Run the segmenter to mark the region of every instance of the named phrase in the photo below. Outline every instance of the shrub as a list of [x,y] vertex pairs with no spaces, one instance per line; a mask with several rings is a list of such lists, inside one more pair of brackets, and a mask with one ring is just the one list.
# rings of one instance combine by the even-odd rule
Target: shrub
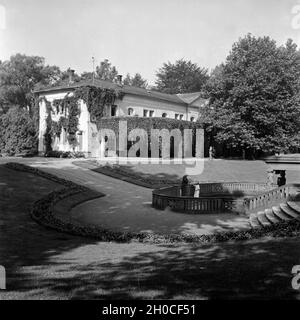
[[85,156],[83,152],[69,152],[52,150],[47,152],[43,155],[46,157],[61,158],[85,158]]
[[35,124],[28,111],[25,110],[18,107],[11,107],[7,113],[3,114],[0,118],[0,152],[10,155],[20,154],[25,152],[36,153],[37,149],[37,140]]

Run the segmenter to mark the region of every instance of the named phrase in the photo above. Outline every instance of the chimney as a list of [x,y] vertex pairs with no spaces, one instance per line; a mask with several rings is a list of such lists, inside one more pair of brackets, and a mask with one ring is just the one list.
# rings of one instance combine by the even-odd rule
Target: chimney
[[68,71],[69,81],[69,85],[74,83],[74,80],[75,70],[69,68]]
[[120,85],[122,85],[122,75],[118,75],[117,78],[117,83]]

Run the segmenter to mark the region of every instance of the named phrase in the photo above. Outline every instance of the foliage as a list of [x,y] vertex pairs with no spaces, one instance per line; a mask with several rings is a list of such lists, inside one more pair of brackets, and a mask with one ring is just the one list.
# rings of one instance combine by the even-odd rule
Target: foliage
[[67,130],[68,126],[68,119],[65,117],[61,116],[57,122],[56,121],[52,121],[51,124],[51,134],[53,135],[57,135],[55,136],[60,137],[62,130],[63,129]]
[[58,80],[59,78],[60,71],[58,67],[45,65],[44,58],[36,56],[28,56],[20,54],[15,55],[10,57],[10,60],[2,62],[0,66],[0,112],[6,112],[10,106],[18,106],[31,112],[34,105],[33,89],[38,86],[51,84]]
[[30,115],[28,111],[22,110],[16,106],[10,108],[7,113],[3,114],[0,118],[0,153],[11,155],[27,152],[33,152],[37,150],[37,141],[36,137],[35,124]]
[[198,123],[187,121],[168,118],[150,117],[152,118],[137,117],[133,117],[127,116],[129,117],[117,117],[101,119],[96,123],[99,129],[103,128],[110,129],[117,133],[119,129],[119,121],[127,121],[127,128],[128,132],[129,132],[135,129],[144,129],[150,136],[151,129],[165,129],[169,130],[178,129],[182,131],[182,133],[184,129],[193,129],[200,128],[200,125]]
[[103,80],[116,81],[117,79],[118,72],[115,66],[112,66],[108,59],[106,59],[100,63],[100,66],[97,66],[96,69],[96,75],[95,75],[97,79]]
[[[75,90],[72,96],[67,95],[62,99],[55,99],[52,104],[43,97],[38,101],[45,101],[47,112],[47,127],[44,136],[44,140],[47,152],[53,151],[51,147],[54,136],[60,136],[63,127],[68,134],[67,138],[69,143],[74,149],[78,144],[76,133],[78,129],[80,110],[78,104],[81,99],[86,104],[92,121],[96,122],[103,117],[106,104],[113,104],[116,98],[122,98],[122,93],[112,89],[104,89],[92,86],[83,86],[85,87],[80,87]],[[51,115],[54,110],[57,114],[65,112],[66,116],[67,117],[61,116],[58,121],[53,121]]]
[[164,63],[162,68],[160,68],[156,75],[157,77],[156,84],[158,92],[159,91],[171,94],[183,93],[187,93],[200,91],[208,79],[207,69],[201,68],[195,63],[181,59],[177,61],[173,64],[169,62],[168,63]]
[[[191,129],[192,133],[193,153],[195,152],[195,139],[196,129],[202,127],[197,123],[188,121],[172,119],[168,118],[158,118],[154,117],[150,118],[138,117],[120,117],[104,118],[97,121],[97,126],[99,130],[103,128],[112,130],[115,134],[118,140],[119,128],[119,121],[127,121],[127,137],[131,131],[135,129],[142,129],[147,132],[148,140],[148,151],[150,154],[151,146],[151,129],[158,129],[160,130],[165,129],[170,131],[174,129],[179,129],[183,135],[184,129]],[[175,146],[171,142],[170,147],[171,157]],[[162,151],[161,139],[159,145],[160,151]],[[184,143],[182,143],[182,151],[184,151]],[[128,147],[131,147],[130,143]]]
[[93,73],[91,72],[84,72],[80,75],[80,79],[82,80],[86,80],[89,81],[93,79]]
[[300,137],[299,133],[300,123],[300,56],[296,45],[290,40],[283,46],[277,47],[275,42],[268,37],[256,38],[249,34],[234,44],[231,52],[227,58],[225,64],[220,66],[212,74],[206,89],[210,102],[201,121],[205,124],[208,131],[212,132],[218,142],[224,143],[231,147],[241,149],[247,149],[253,153],[295,150],[299,147]]
[[[52,120],[51,114],[52,112],[52,108],[51,104],[47,108],[47,127],[45,135],[46,152],[51,151],[52,138],[55,136],[61,137],[60,136],[62,128],[66,129],[68,136],[68,142],[74,149],[77,145],[76,133],[78,129],[80,110],[78,104],[78,99],[74,96],[71,97],[67,95],[64,99],[57,99],[53,101],[53,106],[57,114],[62,110],[66,110],[67,118],[62,116],[61,116],[57,122]],[[48,101],[46,103],[50,103]]]
[[123,82],[123,84],[132,86],[136,87],[145,88],[145,90],[148,86],[147,80],[143,79],[141,75],[138,73],[135,74],[134,77],[131,77],[129,73],[128,73],[124,79]]
[[74,93],[75,100],[82,99],[86,104],[91,117],[91,121],[96,122],[104,116],[105,105],[109,104],[113,104],[117,98],[122,99],[123,95],[121,91],[119,91],[112,89],[106,89],[93,86],[85,86],[76,89]]
[[84,153],[80,152],[72,152],[66,151],[68,152],[63,151],[51,150],[53,151],[46,152],[44,156],[46,157],[61,158],[85,158],[85,157]]
[[[60,72],[60,76],[59,80],[55,83],[54,84],[55,86],[59,85],[64,82],[69,82],[70,74],[71,70],[69,67],[67,70]],[[74,72],[73,77],[72,81],[77,82],[81,80],[81,78],[78,74]]]

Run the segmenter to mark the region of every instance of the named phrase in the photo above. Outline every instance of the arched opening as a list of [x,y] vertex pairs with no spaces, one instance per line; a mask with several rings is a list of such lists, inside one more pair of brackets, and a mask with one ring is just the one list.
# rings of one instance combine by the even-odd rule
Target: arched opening
[[133,116],[134,112],[133,108],[128,108],[128,114],[129,116]]

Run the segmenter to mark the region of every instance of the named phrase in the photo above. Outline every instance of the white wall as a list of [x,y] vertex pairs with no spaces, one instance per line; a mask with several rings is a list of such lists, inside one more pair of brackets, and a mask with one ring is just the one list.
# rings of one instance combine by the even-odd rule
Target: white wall
[[134,114],[140,117],[143,117],[143,113],[144,109],[151,110],[155,111],[153,117],[162,117],[162,113],[167,113],[167,117],[170,118],[175,119],[175,114],[183,114],[183,120],[188,120],[189,122],[191,116],[194,116],[197,120],[198,116],[198,107],[187,108],[186,106],[161,100],[153,100],[146,97],[141,97],[133,95],[126,94],[122,100],[117,100],[115,104],[118,105],[117,116],[128,116],[128,108],[132,108],[134,110]]

